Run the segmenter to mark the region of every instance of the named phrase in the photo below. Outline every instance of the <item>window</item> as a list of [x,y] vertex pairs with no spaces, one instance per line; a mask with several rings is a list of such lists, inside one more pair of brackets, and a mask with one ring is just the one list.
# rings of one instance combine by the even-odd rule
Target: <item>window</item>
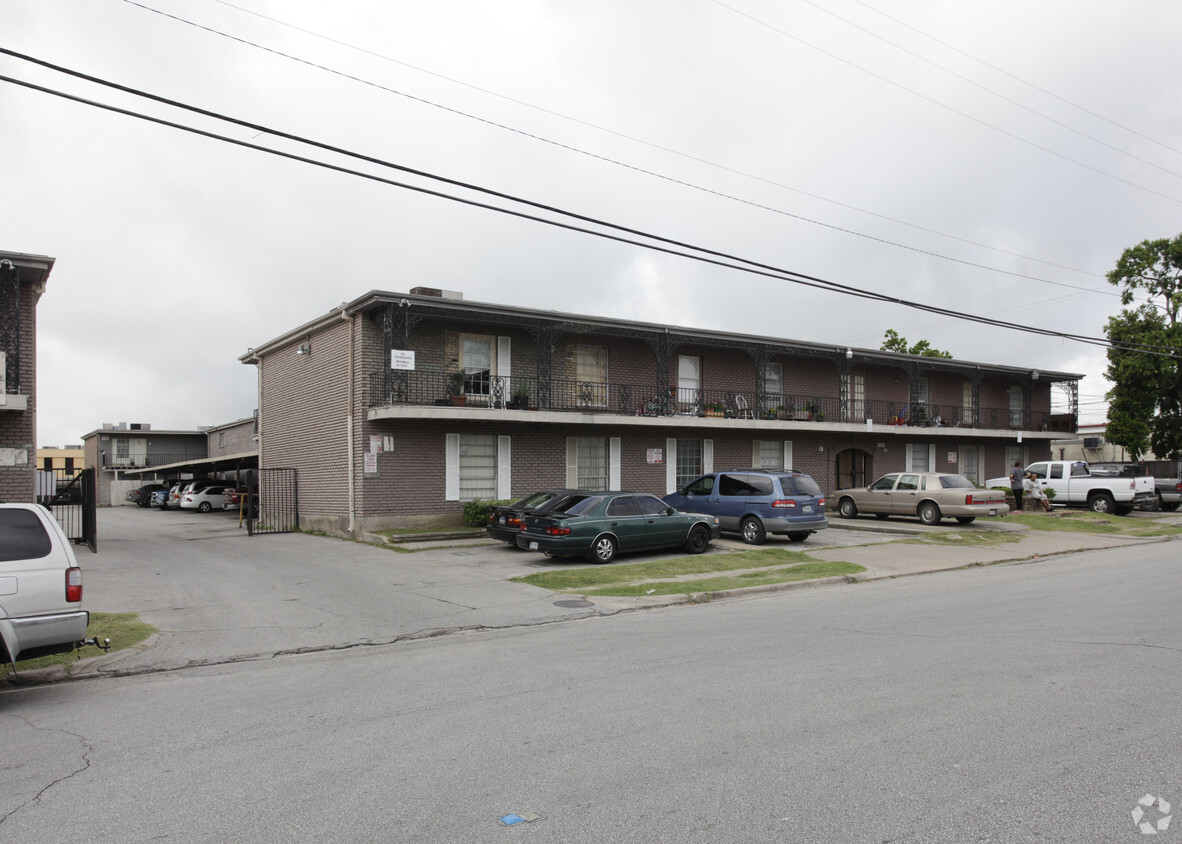
[[73,457],[65,457],[64,460],[65,465],[64,467],[67,474],[72,476],[75,470]]
[[606,516],[635,516],[640,515],[640,508],[636,500],[633,496],[619,496],[609,501],[606,512]]
[[677,401],[681,410],[694,410],[700,405],[700,376],[701,362],[699,357],[682,355],[679,359],[678,366],[678,390]]
[[585,407],[607,407],[608,356],[606,347],[580,344],[576,346],[576,375],[579,405]]
[[929,418],[930,386],[927,377],[918,377],[916,380],[915,391],[915,405],[912,409],[911,417],[912,416],[913,423],[926,423]]
[[974,445],[960,446],[958,457],[960,472],[963,476],[978,486],[981,482],[981,473],[980,469],[981,447]]
[[1050,464],[1050,469],[1048,477],[1052,479],[1063,479],[1063,468],[1061,464]]
[[1011,428],[1020,428],[1023,422],[1024,410],[1023,392],[1021,386],[1014,385],[1009,388],[1009,423]]
[[607,491],[609,487],[608,479],[609,455],[607,438],[591,437],[574,437],[575,462],[576,468],[575,487],[582,490],[597,491]]
[[870,489],[880,491],[893,489],[896,481],[900,476],[896,474],[890,474],[884,476],[875,482],[870,487]]
[[841,376],[846,383],[847,401],[847,418],[852,421],[860,421],[865,419],[865,376],[859,372]]
[[494,336],[484,335],[460,334],[460,367],[464,374],[464,395],[489,395],[491,379],[494,369],[496,344]]
[[687,494],[698,495],[706,495],[712,493],[714,489],[715,475],[708,475],[698,479],[687,486]]
[[1028,467],[1028,473],[1033,474],[1038,478],[1046,478],[1048,468],[1046,463],[1035,463]]
[[46,471],[52,471],[54,467],[53,466],[53,457],[44,457],[42,469]]
[[219,432],[219,439],[218,444],[219,448],[225,448],[225,432]]
[[680,439],[676,440],[676,486],[682,486],[699,477],[703,472],[703,440]]
[[935,446],[927,444],[907,444],[906,469],[911,472],[924,472],[935,471],[933,467]]
[[963,385],[962,398],[962,423],[969,427],[976,427],[977,423],[977,415],[973,400],[973,384],[969,381],[965,381]]
[[667,513],[669,509],[669,505],[660,499],[650,495],[638,495],[636,499],[642,514],[647,516],[654,515],[663,515]]
[[783,402],[783,379],[782,364],[777,362],[765,364],[763,372],[764,376],[764,392],[759,410],[764,411],[773,410],[781,406]]
[[772,441],[754,440],[753,445],[753,458],[752,467],[777,470],[792,469],[792,441]]
[[52,542],[44,527],[35,513],[29,510],[15,508],[0,510],[0,562],[40,559],[48,556],[52,549]]
[[1007,446],[1005,453],[1005,472],[1007,476],[1016,461],[1022,466],[1026,466],[1026,458],[1024,450],[1022,446]]
[[905,474],[900,477],[897,487],[898,490],[919,490],[919,476],[914,474]]
[[496,438],[492,435],[468,435],[460,434],[459,439],[458,461],[459,499],[466,501],[476,499],[495,499],[497,490],[496,477]]

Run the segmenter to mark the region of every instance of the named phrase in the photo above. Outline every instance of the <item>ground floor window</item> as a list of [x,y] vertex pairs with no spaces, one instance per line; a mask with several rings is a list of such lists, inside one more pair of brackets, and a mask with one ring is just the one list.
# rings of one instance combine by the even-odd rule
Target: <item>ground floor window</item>
[[579,490],[600,491],[609,491],[609,451],[607,438],[595,437],[573,437],[575,456],[575,485]]
[[756,468],[783,470],[792,468],[792,441],[770,440],[754,440],[753,445],[753,459],[752,466]]
[[695,479],[703,473],[703,441],[694,439],[677,439],[676,444],[676,483],[679,487]]
[[959,464],[959,473],[976,485],[980,485],[982,480],[980,462],[981,464],[981,447],[974,445],[960,447],[958,456]]
[[497,486],[496,481],[496,441],[493,435],[468,435],[460,434],[459,439],[459,475],[459,492],[461,500],[486,499],[495,499]]
[[909,472],[925,472],[934,471],[934,454],[935,446],[927,444],[908,444],[905,469]]

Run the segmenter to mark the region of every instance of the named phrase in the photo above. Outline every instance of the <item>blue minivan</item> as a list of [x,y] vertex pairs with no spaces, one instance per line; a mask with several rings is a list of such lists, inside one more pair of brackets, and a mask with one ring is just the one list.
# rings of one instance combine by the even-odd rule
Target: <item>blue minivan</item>
[[829,527],[825,512],[825,497],[812,476],[792,470],[746,469],[726,472],[714,472],[701,476],[662,499],[679,510],[709,514],[718,517],[722,532],[738,532],[746,543],[758,545],[763,543],[766,534],[785,535],[793,542],[801,542],[814,532]]

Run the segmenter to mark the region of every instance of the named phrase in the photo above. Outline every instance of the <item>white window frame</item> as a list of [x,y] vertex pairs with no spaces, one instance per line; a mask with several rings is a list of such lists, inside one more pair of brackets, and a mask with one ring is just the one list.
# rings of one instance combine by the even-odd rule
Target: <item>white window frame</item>
[[[677,459],[677,438],[666,438],[666,494],[676,493],[678,472]],[[702,474],[713,472],[713,440],[705,437],[702,441]]]
[[[792,469],[793,450],[791,441],[753,440],[752,463],[752,468],[770,468],[788,470]],[[762,447],[764,443],[773,443],[781,450],[783,466],[779,467],[764,467],[762,464]]]
[[[616,437],[606,438],[607,454],[607,491],[615,491],[621,489],[621,437]],[[566,462],[565,483],[568,488],[579,488],[578,479],[579,475],[577,461],[579,437],[566,437]]]
[[[918,443],[914,444],[908,443],[906,446],[905,471],[909,473],[922,472],[932,472],[939,471],[935,468],[936,462],[936,445]],[[915,469],[914,457],[916,453],[922,451],[926,451],[927,459],[927,469]]]
[[[511,498],[511,437],[506,435],[494,435],[495,497],[502,500]],[[460,501],[460,434],[456,433],[445,434],[445,501]]]

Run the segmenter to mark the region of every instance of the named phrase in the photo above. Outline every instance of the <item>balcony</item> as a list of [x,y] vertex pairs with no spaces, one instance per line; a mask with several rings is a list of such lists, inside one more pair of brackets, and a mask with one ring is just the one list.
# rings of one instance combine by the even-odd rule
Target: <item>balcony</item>
[[104,453],[100,455],[101,468],[107,470],[125,470],[149,468],[206,459],[207,455],[203,453],[166,453],[146,455],[122,456]]
[[664,388],[652,383],[591,382],[521,376],[494,376],[482,371],[450,375],[440,372],[392,371],[371,373],[364,399],[366,407],[428,406],[541,411],[635,417],[711,417],[791,423],[829,423],[864,425],[871,419],[876,429],[886,426],[902,428],[974,428],[980,430],[1075,432],[1075,417],[1069,413],[1024,412],[1003,408],[966,408],[960,405],[912,404],[906,401],[843,400],[837,395],[791,394],[757,396],[755,391]]

